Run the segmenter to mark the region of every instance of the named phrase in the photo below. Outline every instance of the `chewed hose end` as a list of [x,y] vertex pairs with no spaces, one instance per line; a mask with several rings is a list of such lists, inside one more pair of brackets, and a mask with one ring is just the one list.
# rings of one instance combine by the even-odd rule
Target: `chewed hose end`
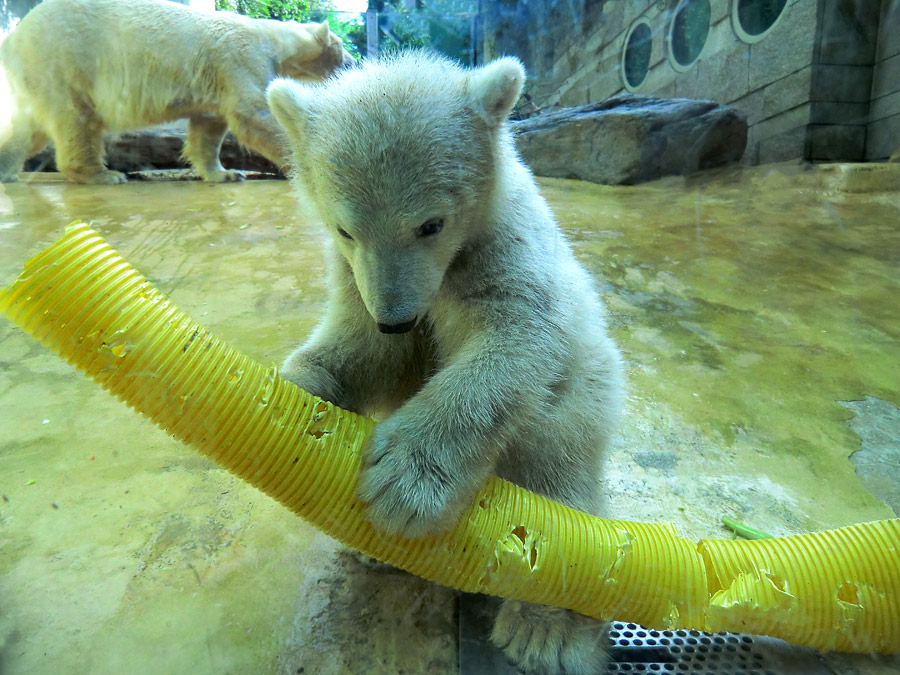
[[590,616],[626,619],[651,628],[743,631],[776,636],[797,644],[846,651],[900,653],[900,520],[879,521],[815,534],[750,541],[705,540],[697,544],[678,536],[672,526],[600,519],[558,504],[495,477],[490,480],[451,532],[413,541],[377,531],[365,518],[366,505],[355,496],[362,452],[374,423],[308,394],[224,343],[175,306],[84,224],[72,225],[58,242],[27,262],[22,276],[0,292],[0,310],[20,327],[156,424],[279,501],[304,519],[352,548],[446,586],[568,608]]

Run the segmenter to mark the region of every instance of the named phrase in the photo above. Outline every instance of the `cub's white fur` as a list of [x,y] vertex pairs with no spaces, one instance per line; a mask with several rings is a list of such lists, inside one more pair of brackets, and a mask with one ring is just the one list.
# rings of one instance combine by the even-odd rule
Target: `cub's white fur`
[[204,179],[217,182],[241,179],[240,172],[224,170],[219,161],[219,148],[229,126],[241,143],[263,154],[278,166],[285,166],[287,153],[278,124],[271,117],[264,97],[267,84],[278,76],[320,81],[346,62],[341,40],[326,25],[251,19],[228,13],[205,13],[163,0],[46,0],[32,10],[0,47],[0,59],[11,89],[13,109],[10,129],[0,130],[0,181],[14,181],[26,158],[44,148],[49,137],[55,143],[58,168],[71,180],[89,183],[121,183],[126,179],[122,173],[106,170],[102,162],[102,131],[120,131],[188,117],[190,123],[184,154]]
[[[449,528],[491,473],[586,512],[597,511],[599,460],[619,413],[622,387],[620,355],[606,333],[604,311],[587,272],[579,265],[516,151],[505,121],[521,90],[525,73],[517,59],[505,58],[470,72],[437,57],[415,52],[349,70],[317,88],[277,79],[268,89],[269,104],[294,144],[296,186],[333,235],[329,300],[323,319],[308,340],[288,357],[281,374],[304,388],[343,407],[365,413],[382,410],[392,413],[377,428],[367,452],[359,489],[373,523],[384,530],[417,537]],[[492,638],[515,663],[532,673],[605,673],[605,625],[568,611],[506,600],[496,622]]]

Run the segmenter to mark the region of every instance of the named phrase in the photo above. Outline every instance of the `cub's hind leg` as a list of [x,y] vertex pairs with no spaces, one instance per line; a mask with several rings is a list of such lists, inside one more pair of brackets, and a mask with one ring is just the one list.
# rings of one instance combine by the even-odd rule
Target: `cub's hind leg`
[[[587,513],[596,514],[600,506],[599,483],[600,460],[618,416],[619,402],[619,379],[616,373],[615,361],[611,351],[606,364],[597,367],[603,375],[574,378],[565,384],[570,391],[559,396],[534,419],[523,424],[497,471],[499,475],[540,494]],[[608,622],[587,617],[569,610],[506,599],[502,601],[490,640],[517,666],[530,675],[598,675],[606,672],[608,657]]]
[[502,603],[492,631],[491,640],[520,670],[529,675],[600,675],[607,672],[609,624],[565,609],[506,599]]

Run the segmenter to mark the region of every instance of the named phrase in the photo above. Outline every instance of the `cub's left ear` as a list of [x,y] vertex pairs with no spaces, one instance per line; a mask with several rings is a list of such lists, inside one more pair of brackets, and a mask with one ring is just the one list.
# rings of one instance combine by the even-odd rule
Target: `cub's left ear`
[[474,71],[469,78],[469,92],[476,110],[491,127],[499,126],[506,118],[521,94],[525,78],[524,68],[520,61],[513,57],[504,57]]
[[306,135],[306,124],[309,117],[309,106],[313,95],[309,88],[289,78],[279,78],[272,81],[267,88],[266,95],[269,107],[277,120],[285,130],[296,149],[302,146]]

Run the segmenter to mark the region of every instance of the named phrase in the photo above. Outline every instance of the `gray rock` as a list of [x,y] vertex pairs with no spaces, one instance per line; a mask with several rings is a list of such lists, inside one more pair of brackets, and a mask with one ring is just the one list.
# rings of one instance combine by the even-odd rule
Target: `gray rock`
[[[182,159],[181,154],[187,132],[182,125],[156,127],[134,132],[127,132],[105,140],[107,168],[127,173],[161,169],[189,168],[189,164]],[[230,131],[224,139],[220,153],[220,160],[224,168],[276,174],[280,173],[276,166],[260,155],[246,148],[242,148]],[[25,171],[56,171],[53,146],[49,147],[26,162]]]
[[739,110],[710,101],[686,99],[666,99],[622,93],[604,101],[533,116],[513,123],[520,154],[536,175],[542,176],[580,179],[605,184],[633,184],[670,175],[682,175],[740,160],[746,146],[748,125],[745,115]]

